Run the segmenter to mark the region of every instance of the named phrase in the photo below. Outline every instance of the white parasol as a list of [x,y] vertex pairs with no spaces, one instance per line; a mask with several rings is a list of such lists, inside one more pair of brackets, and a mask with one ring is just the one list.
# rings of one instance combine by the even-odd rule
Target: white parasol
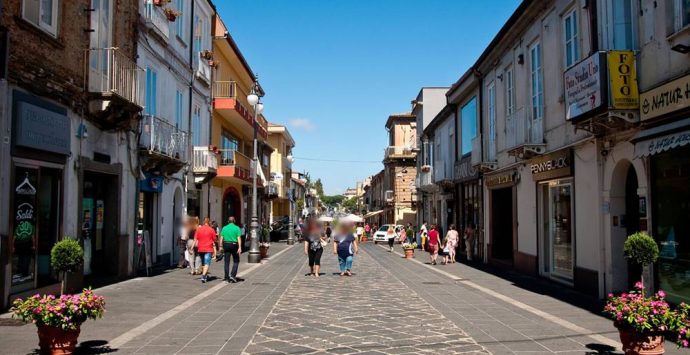
[[359,216],[352,214],[350,214],[342,218],[340,218],[340,222],[351,223],[359,223],[364,222],[363,218]]
[[318,218],[317,221],[322,222],[331,222],[335,219],[334,218],[327,216],[322,216]]

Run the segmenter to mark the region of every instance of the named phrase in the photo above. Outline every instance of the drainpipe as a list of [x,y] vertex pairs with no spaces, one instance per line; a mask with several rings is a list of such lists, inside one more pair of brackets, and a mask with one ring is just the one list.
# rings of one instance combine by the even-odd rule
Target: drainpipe
[[[193,89],[195,77],[194,64],[193,66],[194,54],[194,13],[196,0],[192,0],[191,3],[190,17],[191,29],[189,35],[189,66],[192,74],[189,86],[188,115],[188,133],[190,132],[194,134],[198,132],[192,132],[193,100]],[[193,161],[194,157],[193,152],[193,143],[191,134],[188,134],[188,143],[187,141],[188,151],[188,156],[191,161],[190,165],[188,160],[187,166],[193,165]],[[189,179],[189,169],[186,175],[184,190],[186,196],[188,191]],[[185,195],[184,204],[185,208],[183,212],[187,215],[187,199]],[[192,180],[194,175],[192,171]]]
[[[475,68],[474,71],[476,76],[478,80],[479,89],[478,100],[479,102],[478,107],[479,129],[479,133],[482,137],[482,141],[480,143],[480,157],[483,162],[484,145],[483,144],[484,135],[483,137],[483,118],[484,114],[483,105],[483,100],[484,76],[479,70]],[[482,239],[484,245],[481,246],[483,249],[485,244],[486,246],[484,235],[485,230],[484,221],[484,210],[485,208],[484,197],[483,178],[481,175],[479,178],[479,185],[481,193],[480,200],[480,205],[482,206],[481,217],[480,215],[481,220],[475,226],[476,229],[480,225],[482,226],[479,232]],[[487,254],[484,252],[481,253],[485,256]]]

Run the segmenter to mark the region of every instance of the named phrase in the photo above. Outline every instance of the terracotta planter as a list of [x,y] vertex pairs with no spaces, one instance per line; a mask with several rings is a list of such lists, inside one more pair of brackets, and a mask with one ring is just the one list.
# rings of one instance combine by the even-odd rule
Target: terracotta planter
[[362,236],[361,238],[361,242],[367,242],[368,240],[369,239],[365,236]]
[[166,3],[168,2],[164,0],[153,0],[153,4],[156,6],[162,6]]
[[414,249],[410,249],[412,248],[408,249],[404,249],[406,259],[410,259],[414,258]]
[[261,246],[260,247],[260,257],[263,259],[268,257],[268,253],[269,247]]
[[166,15],[167,19],[171,22],[175,22],[177,17],[177,15],[168,13],[166,13]]
[[38,326],[38,332],[40,353],[44,355],[66,355],[73,354],[77,345],[77,340],[80,334],[80,328],[73,331],[66,331],[59,328],[44,326]]
[[631,328],[617,326],[621,341],[623,350],[626,355],[634,355],[638,354],[643,355],[653,355],[664,354],[665,351],[664,346],[664,337],[663,332],[657,332],[641,333]]

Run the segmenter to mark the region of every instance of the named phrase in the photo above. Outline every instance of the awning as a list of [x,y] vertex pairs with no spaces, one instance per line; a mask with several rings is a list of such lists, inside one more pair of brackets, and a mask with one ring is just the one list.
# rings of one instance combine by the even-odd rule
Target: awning
[[635,158],[654,155],[675,148],[690,144],[690,119],[685,119],[664,125],[644,130],[636,135],[632,140],[635,144]]
[[376,211],[368,213],[363,216],[364,219],[372,217],[383,213],[385,211],[383,210],[378,210],[380,211]]

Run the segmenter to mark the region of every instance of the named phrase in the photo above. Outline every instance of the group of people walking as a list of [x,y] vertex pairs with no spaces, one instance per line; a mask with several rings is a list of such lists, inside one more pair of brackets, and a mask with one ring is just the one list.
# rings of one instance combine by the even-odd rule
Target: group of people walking
[[[424,223],[420,229],[421,234],[422,246],[430,255],[430,261],[432,265],[437,265],[439,255],[443,257],[442,264],[455,263],[457,259],[456,252],[461,241],[461,237],[454,224],[450,225],[445,237],[441,239],[438,225],[434,225],[428,230],[427,223]],[[466,253],[468,262],[472,260],[474,237],[474,227],[470,224],[465,229],[463,233],[462,238],[465,244]]]
[[307,233],[304,237],[304,254],[307,255],[310,269],[310,275],[317,278],[320,277],[320,272],[321,258],[328,245],[332,244],[332,253],[337,256],[339,264],[340,276],[352,276],[352,268],[354,257],[359,253],[359,248],[358,239],[352,231],[352,225],[348,223],[340,223],[334,236],[329,223],[321,224],[313,220],[307,221]]
[[[205,218],[201,226],[198,217],[188,217],[182,224],[178,244],[180,255],[179,268],[190,268],[190,274],[194,276],[201,275],[201,283],[207,283],[210,265],[214,260],[218,262],[224,259],[224,281],[231,283],[236,283],[244,280],[237,277],[242,250],[242,230],[236,223],[234,217],[229,217],[226,225],[220,228],[216,222],[210,222],[210,218]],[[233,262],[231,268],[230,264],[231,257]]]

